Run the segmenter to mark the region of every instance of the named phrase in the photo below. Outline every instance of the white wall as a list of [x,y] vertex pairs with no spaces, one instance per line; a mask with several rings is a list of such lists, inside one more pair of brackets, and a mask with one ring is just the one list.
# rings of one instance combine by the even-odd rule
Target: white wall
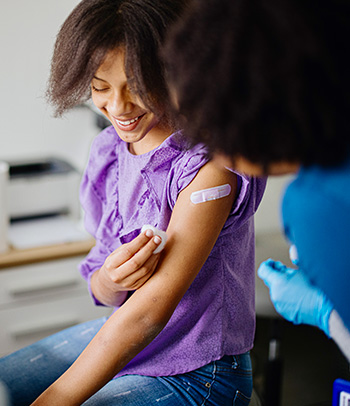
[[1,3],[0,24],[0,41],[1,57],[0,80],[0,159],[15,160],[25,158],[32,158],[54,155],[65,158],[74,164],[80,169],[84,167],[92,138],[98,131],[94,124],[94,118],[90,111],[83,109],[74,110],[61,119],[54,118],[51,108],[47,105],[44,96],[53,46],[57,32],[66,17],[79,0],[13,0]]
[[256,234],[269,234],[278,233],[283,234],[281,216],[281,202],[286,186],[293,178],[290,174],[285,176],[276,176],[268,178],[265,194],[255,217]]

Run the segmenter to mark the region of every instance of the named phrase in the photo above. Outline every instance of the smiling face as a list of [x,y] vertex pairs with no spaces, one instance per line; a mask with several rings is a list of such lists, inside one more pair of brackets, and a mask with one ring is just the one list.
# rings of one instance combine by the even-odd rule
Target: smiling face
[[124,48],[119,48],[108,53],[104,61],[96,72],[91,83],[92,95],[92,100],[95,105],[107,118],[112,123],[120,138],[129,144],[129,151],[136,155],[143,154],[152,150],[158,146],[172,133],[172,129],[167,125],[164,116],[160,116],[147,109],[138,96],[130,90],[125,72],[124,53]]

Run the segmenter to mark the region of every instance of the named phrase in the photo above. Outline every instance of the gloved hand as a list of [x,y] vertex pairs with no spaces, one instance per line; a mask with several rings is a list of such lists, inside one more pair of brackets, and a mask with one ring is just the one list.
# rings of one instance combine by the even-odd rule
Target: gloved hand
[[278,313],[288,320],[296,324],[307,324],[319,327],[322,330],[329,336],[329,318],[334,306],[326,297],[323,292],[309,283],[301,270],[292,269],[287,267],[280,262],[269,259],[261,264],[258,270],[258,275],[264,282],[269,289],[271,299]]

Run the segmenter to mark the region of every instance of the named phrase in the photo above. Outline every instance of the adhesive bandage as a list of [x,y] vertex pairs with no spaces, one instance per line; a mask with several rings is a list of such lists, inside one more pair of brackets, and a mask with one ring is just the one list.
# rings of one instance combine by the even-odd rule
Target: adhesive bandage
[[223,185],[198,191],[192,193],[190,198],[192,203],[197,204],[206,202],[219,199],[225,197],[229,195],[231,191],[231,186],[228,184],[224,184],[226,185]]
[[141,233],[149,229],[153,231],[153,233],[161,238],[161,242],[159,246],[155,249],[153,253],[156,254],[162,251],[166,243],[167,239],[167,234],[163,231],[158,229],[151,225],[144,225],[141,230]]

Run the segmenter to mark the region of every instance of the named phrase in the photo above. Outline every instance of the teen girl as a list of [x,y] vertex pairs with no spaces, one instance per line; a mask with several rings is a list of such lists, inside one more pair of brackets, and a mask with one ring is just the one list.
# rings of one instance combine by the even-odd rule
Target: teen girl
[[[96,239],[96,245],[81,265],[81,273],[87,280],[93,298],[97,304],[116,307],[110,319],[91,322],[60,333],[4,359],[0,365],[1,377],[9,387],[15,404],[28,404],[36,399],[34,405],[210,405],[248,405],[252,389],[252,376],[249,352],[253,345],[255,322],[254,295],[254,238],[253,217],[263,193],[265,182],[219,169],[209,161],[206,149],[202,145],[190,146],[171,120],[169,98],[162,64],[157,54],[167,29],[180,16],[186,0],[83,0],[66,20],[58,36],[53,57],[49,93],[50,99],[60,114],[89,97],[112,124],[94,140],[81,188],[81,200],[85,213],[86,226]],[[153,253],[162,241],[150,231],[140,232],[145,223],[167,232],[168,239],[164,250],[157,254]]]

